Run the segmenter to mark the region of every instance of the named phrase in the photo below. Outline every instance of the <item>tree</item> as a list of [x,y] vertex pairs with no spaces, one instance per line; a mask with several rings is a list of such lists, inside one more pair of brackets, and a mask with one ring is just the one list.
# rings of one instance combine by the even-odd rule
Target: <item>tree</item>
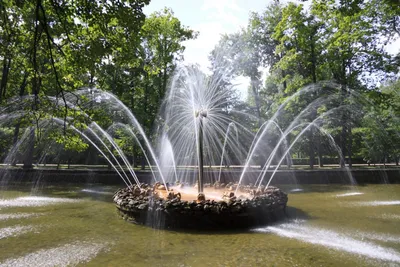
[[[0,18],[1,22],[0,33],[0,58],[3,64],[0,86],[0,102],[14,101],[13,96],[21,96],[30,94],[34,96],[32,105],[25,105],[26,110],[30,117],[25,117],[21,125],[22,120],[15,122],[14,143],[17,143],[20,127],[27,127],[35,123],[38,114],[42,111],[46,111],[47,116],[58,116],[66,118],[74,113],[69,112],[65,97],[65,93],[85,85],[95,86],[101,74],[99,70],[103,64],[120,50],[127,49],[134,50],[141,43],[138,35],[145,17],[142,11],[143,6],[150,0],[108,2],[100,1],[39,1],[0,1]],[[54,95],[64,101],[54,101],[49,97]]]
[[[357,1],[350,1],[344,0],[337,3],[334,1],[318,1],[313,1],[311,12],[319,19],[325,23],[325,32],[324,41],[326,49],[326,53],[329,72],[335,80],[341,84],[342,88],[342,92],[343,102],[349,102],[349,88],[358,89],[365,87],[373,88],[375,83],[367,78],[374,76],[382,79],[387,75],[379,75],[379,73],[385,73],[391,58],[384,50],[388,37],[381,34],[381,24],[376,16],[371,15],[372,10],[376,7],[376,3],[361,0]],[[352,117],[344,113],[342,116],[341,148],[348,156],[350,166],[351,166],[352,150]]]

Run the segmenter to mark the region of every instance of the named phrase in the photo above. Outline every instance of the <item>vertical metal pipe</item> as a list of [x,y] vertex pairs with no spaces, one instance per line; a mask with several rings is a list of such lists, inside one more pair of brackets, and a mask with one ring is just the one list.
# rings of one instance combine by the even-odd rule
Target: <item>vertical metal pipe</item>
[[198,137],[198,168],[199,172],[198,183],[198,193],[203,193],[203,188],[204,184],[203,173],[203,117],[200,113],[199,118]]

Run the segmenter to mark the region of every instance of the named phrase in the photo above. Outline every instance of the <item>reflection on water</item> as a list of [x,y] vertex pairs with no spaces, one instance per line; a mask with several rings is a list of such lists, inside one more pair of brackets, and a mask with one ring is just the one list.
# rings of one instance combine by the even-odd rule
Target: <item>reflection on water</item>
[[0,192],[0,266],[61,266],[81,264],[92,266],[260,266],[375,266],[400,264],[400,230],[398,226],[400,215],[399,206],[400,185],[377,185],[352,188],[341,186],[302,186],[303,191],[296,190],[296,186],[284,188],[289,195],[288,221],[247,231],[237,232],[180,232],[157,230],[128,223],[120,219],[111,200],[111,196],[118,187],[87,186],[51,186],[43,189],[40,196],[31,196],[29,188]]

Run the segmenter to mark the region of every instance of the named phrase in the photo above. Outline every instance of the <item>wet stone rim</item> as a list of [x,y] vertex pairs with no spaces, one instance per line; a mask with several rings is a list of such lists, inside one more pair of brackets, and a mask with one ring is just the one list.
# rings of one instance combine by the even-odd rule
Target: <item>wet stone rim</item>
[[257,191],[250,186],[245,186],[238,190],[250,195],[251,198],[243,198],[234,196],[233,192],[226,191],[223,196],[223,200],[219,201],[207,199],[198,198],[198,200],[188,201],[181,200],[180,193],[175,194],[172,190],[166,198],[161,198],[153,186],[145,184],[141,184],[140,188],[136,185],[118,190],[113,196],[113,200],[117,208],[120,215],[127,221],[138,224],[144,224],[156,228],[194,228],[199,229],[204,228],[208,229],[219,228],[244,228],[277,221],[285,216],[285,210],[288,199],[287,194],[278,188],[271,186],[264,190]]

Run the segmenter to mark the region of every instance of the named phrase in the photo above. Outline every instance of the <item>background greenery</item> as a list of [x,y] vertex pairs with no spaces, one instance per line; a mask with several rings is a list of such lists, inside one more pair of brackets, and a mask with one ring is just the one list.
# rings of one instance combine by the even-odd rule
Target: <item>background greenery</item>
[[[156,141],[153,128],[171,77],[179,62],[183,61],[184,43],[200,34],[184,26],[169,8],[145,17],[142,10],[151,0],[119,1],[41,0],[34,1],[0,0],[0,58],[1,64],[0,105],[7,106],[29,95],[28,115],[9,124],[0,124],[0,158],[5,159],[27,132],[36,147],[19,149],[24,152],[14,162],[29,165],[36,161],[58,163],[62,162],[91,164],[98,163],[98,154],[82,138],[65,128],[42,136],[38,120],[52,115],[84,122],[82,114],[71,109],[61,100],[57,105],[47,99],[52,95],[64,101],[65,93],[84,87],[96,87],[112,92],[133,112],[149,136]],[[350,166],[354,162],[394,162],[398,165],[400,153],[400,82],[399,78],[400,56],[388,54],[384,47],[400,35],[400,9],[398,1],[358,0],[325,1],[313,0],[309,8],[293,3],[282,4],[277,1],[267,6],[264,11],[251,14],[247,27],[234,34],[224,35],[210,56],[212,73],[229,61],[233,71],[230,78],[242,75],[250,78],[249,95],[245,102],[233,97],[230,104],[257,117],[259,121],[251,126],[254,132],[274,114],[280,104],[307,84],[330,80],[340,85],[343,102],[350,105],[355,101],[348,93],[348,87],[357,93],[358,97],[368,103],[358,115],[343,114],[339,123],[330,125],[330,132],[340,146]],[[311,131],[292,151],[292,156],[300,163],[313,167],[317,163],[331,163],[332,153],[322,145],[327,141],[316,132]],[[121,131],[115,139],[134,163],[145,162],[139,148]],[[310,99],[299,99],[286,108],[287,116],[279,122],[282,127],[289,124],[294,115],[298,113]],[[103,127],[107,127],[112,123],[108,113],[101,110],[89,109],[87,113]],[[34,153],[35,149],[48,143],[50,138],[54,144],[47,154],[47,160]],[[268,71],[267,79],[263,79],[261,69]],[[36,130],[29,130],[32,125],[37,125]],[[223,47],[223,59],[219,53]]]

